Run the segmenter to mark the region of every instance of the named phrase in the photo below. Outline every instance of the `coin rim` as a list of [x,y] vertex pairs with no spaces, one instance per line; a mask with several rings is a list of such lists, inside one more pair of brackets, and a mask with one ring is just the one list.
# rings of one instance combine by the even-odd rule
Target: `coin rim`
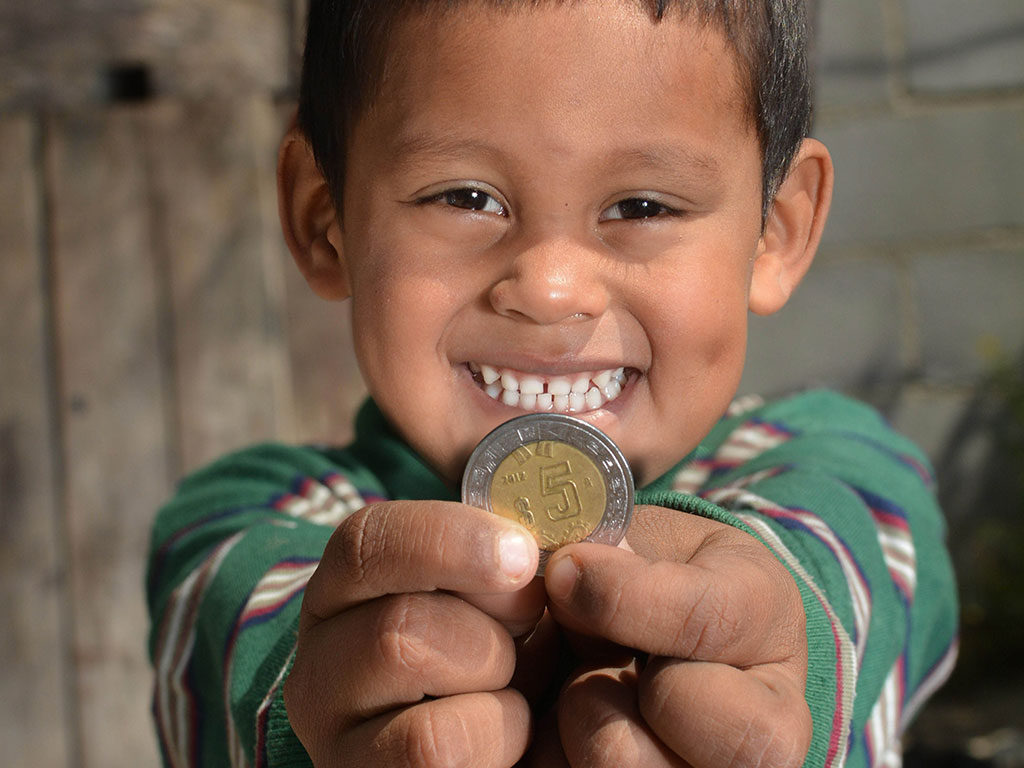
[[[469,457],[462,477],[461,494],[463,503],[492,512],[489,484],[497,468],[505,458],[521,445],[544,440],[552,440],[568,444],[586,454],[591,454],[606,483],[606,499],[605,508],[597,525],[582,541],[617,545],[625,535],[632,515],[634,499],[634,485],[631,470],[621,450],[604,432],[580,418],[566,414],[532,413],[512,418],[493,429],[478,443]],[[600,450],[595,452],[592,446],[568,439],[565,430],[582,432],[586,438],[594,440]],[[552,551],[541,549],[538,574],[543,576],[543,569]],[[622,479],[622,486],[617,493],[609,483],[616,475]],[[520,433],[524,427],[536,430],[535,434],[525,437]],[[475,475],[481,482],[474,484]]]

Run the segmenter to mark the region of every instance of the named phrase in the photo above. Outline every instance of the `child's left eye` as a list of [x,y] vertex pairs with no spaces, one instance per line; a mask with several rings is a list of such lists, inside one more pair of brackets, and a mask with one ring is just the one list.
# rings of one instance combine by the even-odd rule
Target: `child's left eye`
[[603,211],[600,218],[602,221],[622,219],[644,219],[662,216],[679,216],[681,212],[662,203],[646,198],[629,198],[618,202]]

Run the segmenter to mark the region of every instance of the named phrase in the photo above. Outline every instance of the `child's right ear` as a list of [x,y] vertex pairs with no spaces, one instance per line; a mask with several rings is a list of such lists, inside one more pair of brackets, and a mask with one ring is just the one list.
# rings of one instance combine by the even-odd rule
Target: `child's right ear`
[[306,137],[293,121],[281,143],[278,156],[277,183],[279,216],[285,241],[295,261],[310,287],[320,297],[329,300],[343,300],[350,296],[350,288],[347,267],[343,257],[341,229],[327,182],[320,171]]

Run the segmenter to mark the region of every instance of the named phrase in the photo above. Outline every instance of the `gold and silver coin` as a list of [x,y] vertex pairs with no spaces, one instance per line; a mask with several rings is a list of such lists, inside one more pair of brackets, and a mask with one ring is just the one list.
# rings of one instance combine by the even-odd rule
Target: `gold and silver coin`
[[613,441],[602,432],[581,419],[561,414],[535,413],[515,418],[497,427],[478,444],[469,458],[462,480],[462,499],[465,503],[517,521],[532,532],[540,549],[540,574],[550,553],[567,544],[586,541],[616,545],[623,539],[631,517],[633,502],[633,480],[627,461]]

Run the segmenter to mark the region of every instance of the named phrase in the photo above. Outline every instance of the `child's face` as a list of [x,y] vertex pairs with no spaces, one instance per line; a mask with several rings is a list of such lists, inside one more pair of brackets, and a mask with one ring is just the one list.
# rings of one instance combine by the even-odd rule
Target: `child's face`
[[489,396],[475,371],[486,365],[519,379],[530,376],[546,389],[559,377],[605,380],[601,372],[625,368],[626,386],[612,399],[593,397],[574,413],[608,433],[624,451],[640,481],[651,481],[690,451],[724,411],[735,392],[743,366],[752,265],[761,252],[761,156],[732,51],[720,32],[671,15],[658,24],[632,3],[610,1],[547,5],[507,14],[482,4],[467,4],[446,16],[416,16],[400,24],[374,104],[356,123],[348,148],[340,249],[349,280],[357,354],[371,393],[405,438],[445,477],[456,482],[471,449],[490,429],[525,411],[514,387],[504,403]]

